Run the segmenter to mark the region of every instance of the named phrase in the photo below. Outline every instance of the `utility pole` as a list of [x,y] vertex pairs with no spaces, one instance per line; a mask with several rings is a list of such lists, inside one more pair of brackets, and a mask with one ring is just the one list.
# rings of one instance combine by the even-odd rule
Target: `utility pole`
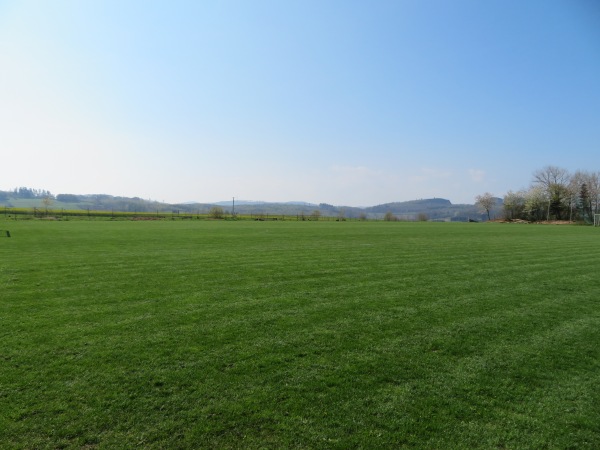
[[233,197],[232,200],[232,215],[235,219],[235,197]]

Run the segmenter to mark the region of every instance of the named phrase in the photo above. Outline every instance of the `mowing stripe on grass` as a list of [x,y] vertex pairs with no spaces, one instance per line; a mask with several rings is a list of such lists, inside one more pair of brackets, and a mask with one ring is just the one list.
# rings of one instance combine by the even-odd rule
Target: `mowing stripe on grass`
[[555,448],[600,446],[600,280],[600,235],[592,227],[479,224],[308,222],[70,222],[11,221],[11,238],[0,243],[0,359],[0,440],[10,447],[91,447],[327,448],[411,446],[435,448]]

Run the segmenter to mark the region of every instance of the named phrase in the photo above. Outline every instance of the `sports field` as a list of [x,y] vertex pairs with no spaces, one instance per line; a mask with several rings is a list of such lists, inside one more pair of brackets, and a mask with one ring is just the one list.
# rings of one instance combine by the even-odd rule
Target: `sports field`
[[600,448],[600,230],[593,227],[536,225],[360,222],[142,221],[8,221],[0,221],[0,229],[10,229],[11,238],[0,237],[0,445],[4,448],[306,448]]

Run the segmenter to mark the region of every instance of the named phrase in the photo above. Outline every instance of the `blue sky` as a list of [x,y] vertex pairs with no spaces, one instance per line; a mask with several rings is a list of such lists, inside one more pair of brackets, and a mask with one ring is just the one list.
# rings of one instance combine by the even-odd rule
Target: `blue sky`
[[453,0],[339,1],[308,0],[264,1],[156,1],[106,0],[0,1],[0,190],[24,186],[60,193],[125,195],[170,202],[227,200],[302,201],[357,206],[432,197],[448,198],[454,203],[473,203],[475,195],[488,191],[498,196],[529,185],[532,172],[549,164],[571,169],[600,170],[600,2],[593,0]]

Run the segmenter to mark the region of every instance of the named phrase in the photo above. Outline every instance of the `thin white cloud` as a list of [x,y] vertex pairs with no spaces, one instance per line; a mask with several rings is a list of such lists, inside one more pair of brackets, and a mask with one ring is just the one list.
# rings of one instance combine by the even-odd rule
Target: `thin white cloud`
[[485,177],[486,172],[480,169],[469,169],[468,172],[470,177],[473,182],[479,183],[483,182]]
[[421,183],[428,182],[436,180],[441,180],[451,178],[453,174],[452,170],[442,169],[436,168],[424,167],[417,172],[411,175],[409,179],[412,182]]

